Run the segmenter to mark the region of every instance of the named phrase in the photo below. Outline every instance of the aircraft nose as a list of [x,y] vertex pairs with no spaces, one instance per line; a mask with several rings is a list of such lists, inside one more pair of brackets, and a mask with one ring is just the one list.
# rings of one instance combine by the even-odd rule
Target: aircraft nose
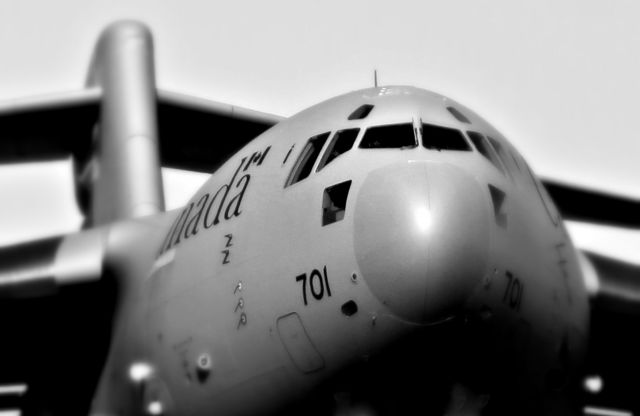
[[453,165],[434,162],[405,162],[378,169],[368,175],[358,194],[354,214],[354,246],[359,267],[367,284],[377,298],[399,317],[413,322],[428,323],[439,321],[454,314],[466,300],[484,274],[487,262],[489,239],[489,211],[480,184],[470,175]]

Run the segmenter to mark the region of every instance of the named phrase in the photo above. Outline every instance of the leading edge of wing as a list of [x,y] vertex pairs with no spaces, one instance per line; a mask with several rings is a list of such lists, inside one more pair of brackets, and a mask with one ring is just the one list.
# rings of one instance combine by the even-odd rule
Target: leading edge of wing
[[71,156],[80,161],[86,160],[91,150],[93,129],[99,115],[100,88],[87,88],[82,90],[31,97],[7,100],[0,102],[0,163],[14,163],[62,159]]
[[263,132],[283,119],[279,116],[232,105],[161,90],[158,90],[158,113],[160,152],[163,166],[181,169],[211,173],[233,154]]
[[166,105],[172,105],[186,109],[207,113],[214,114],[230,118],[272,126],[285,119],[285,117],[268,113],[202,98],[160,89],[158,89],[158,99],[161,104]]
[[5,118],[9,116],[28,113],[32,113],[40,111],[47,111],[72,107],[97,104],[101,97],[101,90],[98,86],[79,90],[60,93],[55,93],[39,96],[10,99],[0,102],[0,117]]

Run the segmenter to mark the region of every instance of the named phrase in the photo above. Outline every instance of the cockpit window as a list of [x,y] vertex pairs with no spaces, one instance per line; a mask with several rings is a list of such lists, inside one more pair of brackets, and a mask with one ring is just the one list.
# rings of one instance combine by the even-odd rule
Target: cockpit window
[[352,148],[360,129],[351,129],[341,130],[335,133],[318,167],[317,171],[319,171],[338,157]]
[[471,131],[467,131],[467,134],[478,151],[486,158],[497,168],[504,174],[504,169],[494,150],[483,135],[479,133]]
[[362,140],[358,148],[372,149],[373,148],[412,148],[417,146],[417,142],[412,123],[377,126],[368,128],[365,132]]
[[289,186],[298,182],[308,177],[319,154],[326,141],[329,136],[329,132],[328,132],[310,138],[301,153],[287,181],[286,186]]
[[323,211],[322,224],[323,226],[340,221],[344,218],[349,191],[351,184],[351,180],[350,180],[334,185],[325,189],[323,197]]
[[422,136],[423,146],[428,149],[446,150],[471,151],[471,148],[461,131],[456,129],[422,123]]

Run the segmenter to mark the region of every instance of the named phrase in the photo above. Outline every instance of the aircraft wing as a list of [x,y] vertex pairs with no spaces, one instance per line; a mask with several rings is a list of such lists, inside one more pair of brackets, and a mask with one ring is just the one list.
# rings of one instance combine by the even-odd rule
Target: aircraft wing
[[6,163],[30,161],[42,161],[65,158],[71,155],[80,160],[85,160],[91,151],[92,143],[92,131],[98,118],[100,89],[93,88],[61,94],[56,94],[40,97],[4,101],[0,103],[0,163]]
[[83,230],[63,236],[51,237],[0,248],[0,329],[2,336],[0,347],[0,385],[19,383],[28,386],[27,393],[7,405],[2,399],[8,397],[0,392],[0,415],[8,408],[22,407],[23,414],[87,414],[110,347],[115,313],[124,284],[131,276],[118,271],[124,261],[122,253],[131,253],[131,259],[149,258],[155,252],[153,244],[140,244],[158,240],[174,220],[178,210],[161,215]]
[[[10,405],[14,408],[28,404],[31,397],[39,397],[38,403],[54,404],[62,396],[56,383],[62,378],[66,387],[74,392],[74,403],[69,403],[67,408],[74,406],[79,409],[87,409],[98,378],[109,341],[110,321],[114,303],[113,284],[109,279],[103,279],[103,264],[106,251],[106,229],[96,228],[64,236],[48,238],[0,248],[0,326],[3,338],[0,348],[0,385],[29,382],[27,395],[12,403],[1,403],[5,395],[0,395],[0,413]],[[72,377],[59,375],[70,371],[77,372],[78,382]],[[83,364],[79,366],[67,365],[75,360]],[[27,414],[40,414],[37,408]]]
[[[551,180],[543,180],[544,185],[565,220],[571,220],[619,227],[636,229],[640,228],[640,199],[622,196],[574,186]],[[581,259],[581,264],[594,307],[633,316],[640,317],[640,264],[633,264],[594,253],[584,252]]]
[[[633,264],[591,252],[582,252],[580,256],[581,266],[590,297],[591,315],[589,350],[585,374],[598,374],[604,381],[604,388],[600,395],[589,397],[591,403],[607,407],[613,405],[632,408],[636,397],[635,384],[627,382],[640,374],[640,361],[636,358],[640,347],[640,340],[637,336],[638,321],[640,317],[640,264]],[[573,220],[631,229],[640,229],[640,199],[575,186],[551,180],[543,180],[544,185],[565,220]]]
[[[588,397],[591,403],[607,407],[613,404],[630,408],[634,406],[633,398],[637,397],[637,393],[634,389],[635,384],[627,382],[640,372],[640,362],[637,358],[637,354],[640,349],[640,340],[637,336],[638,319],[640,318],[640,265],[630,263],[589,252],[582,252],[580,258],[581,267],[590,296],[591,316],[589,351],[585,370],[585,374],[598,374],[604,381],[605,389],[599,395]],[[634,229],[640,228],[640,199],[622,196],[579,187],[551,180],[542,180],[545,186],[564,219]]]
[[640,199],[617,195],[567,184],[551,180],[543,180],[543,184],[559,209],[564,219],[588,222],[628,228],[640,228]]
[[[158,90],[158,119],[161,162],[163,166],[211,173],[228,157],[265,130],[280,121],[282,117],[214,101],[196,98],[181,94]],[[93,133],[100,114],[101,88],[93,87],[74,92],[17,100],[10,100],[0,103],[0,163],[55,160],[72,156],[76,161],[85,162],[91,155],[94,144]]]
[[636,383],[630,383],[640,372],[640,361],[637,356],[640,349],[640,339],[637,335],[637,331],[640,314],[640,266],[593,253],[583,252],[581,263],[587,281],[590,294],[591,311],[590,336],[589,349],[584,373],[601,377],[604,387],[601,393],[589,397],[590,403],[607,407],[616,406],[624,408],[634,408],[637,404]]
[[181,94],[160,90],[158,94],[158,115],[161,159],[164,166],[210,173],[223,161],[211,155],[223,155],[225,159],[258,135],[283,119],[282,117],[226,104],[196,98]]

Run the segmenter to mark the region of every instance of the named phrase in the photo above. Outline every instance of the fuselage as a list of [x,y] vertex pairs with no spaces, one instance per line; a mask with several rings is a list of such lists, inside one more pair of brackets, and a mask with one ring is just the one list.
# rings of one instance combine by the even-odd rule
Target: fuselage
[[465,366],[478,389],[493,390],[496,377],[504,380],[506,387],[495,387],[509,394],[517,390],[533,401],[552,396],[563,389],[581,361],[586,347],[588,320],[587,298],[573,246],[554,205],[523,159],[499,132],[465,106],[434,93],[410,87],[381,87],[354,92],[324,102],[281,122],[254,140],[219,168],[182,210],[133,225],[122,232],[131,249],[144,252],[135,262],[126,260],[126,251],[112,253],[128,292],[118,305],[111,350],[94,404],[95,412],[122,414],[133,411],[161,414],[257,414],[274,412],[331,380],[349,367],[383,353],[412,336],[459,320],[467,345],[458,352],[478,365]]

